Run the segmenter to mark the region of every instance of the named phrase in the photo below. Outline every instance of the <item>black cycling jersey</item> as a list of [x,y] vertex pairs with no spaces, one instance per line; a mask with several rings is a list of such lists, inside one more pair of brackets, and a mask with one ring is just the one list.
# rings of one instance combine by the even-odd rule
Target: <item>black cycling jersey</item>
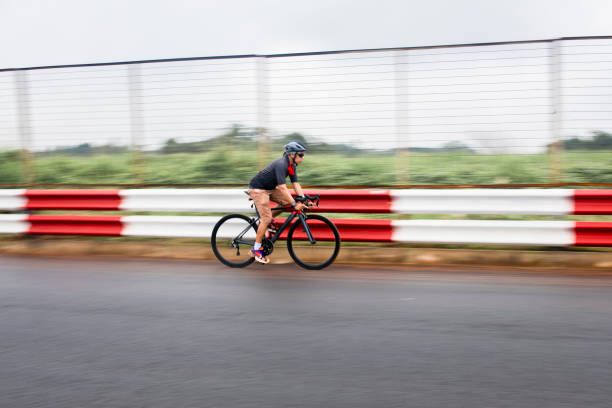
[[297,182],[298,180],[297,173],[294,165],[290,164],[288,156],[284,156],[272,162],[262,170],[254,177],[251,180],[249,184],[249,188],[256,189],[271,190],[275,189],[278,185],[286,184],[286,178],[288,175],[292,183]]

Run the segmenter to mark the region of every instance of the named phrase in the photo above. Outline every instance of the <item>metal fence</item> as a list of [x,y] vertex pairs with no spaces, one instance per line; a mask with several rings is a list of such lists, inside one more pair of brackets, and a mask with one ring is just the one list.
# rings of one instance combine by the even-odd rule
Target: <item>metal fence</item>
[[[107,155],[125,159],[130,169],[126,182],[198,181],[197,176],[185,179],[169,177],[182,167],[170,169],[168,179],[152,177],[164,172],[162,156],[194,154],[204,156],[218,151],[241,149],[250,153],[250,167],[261,167],[275,152],[277,142],[289,137],[303,137],[321,155],[326,154],[349,172],[381,172],[383,184],[530,183],[612,181],[611,147],[605,145],[612,130],[612,37],[582,37],[498,43],[323,52],[277,55],[250,55],[0,69],[0,151],[4,151],[4,166],[0,163],[0,182],[42,183],[60,180],[78,182],[89,178],[61,179],[68,170],[49,157]],[[202,184],[224,167],[200,165]],[[57,165],[58,179],[41,177],[42,165]],[[117,168],[102,166],[98,180]],[[363,157],[376,158],[378,165],[364,164]],[[243,157],[228,157],[226,165]],[[605,142],[599,147],[594,137]]]

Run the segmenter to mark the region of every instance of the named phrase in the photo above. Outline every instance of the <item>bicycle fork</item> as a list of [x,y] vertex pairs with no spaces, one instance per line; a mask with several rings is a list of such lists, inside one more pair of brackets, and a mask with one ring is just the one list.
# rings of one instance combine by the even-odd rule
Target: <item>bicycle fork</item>
[[304,213],[299,213],[298,216],[300,220],[301,221],[305,232],[307,236],[310,243],[314,245],[315,243],[316,245],[316,241],[311,232],[306,222],[306,217],[302,214]]

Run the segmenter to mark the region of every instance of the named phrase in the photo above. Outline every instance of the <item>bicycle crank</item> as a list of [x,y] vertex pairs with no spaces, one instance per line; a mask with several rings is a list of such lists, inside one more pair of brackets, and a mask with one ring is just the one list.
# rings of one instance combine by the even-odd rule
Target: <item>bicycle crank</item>
[[271,240],[267,238],[264,238],[262,242],[262,247],[266,256],[271,254],[273,252],[274,248],[273,244]]

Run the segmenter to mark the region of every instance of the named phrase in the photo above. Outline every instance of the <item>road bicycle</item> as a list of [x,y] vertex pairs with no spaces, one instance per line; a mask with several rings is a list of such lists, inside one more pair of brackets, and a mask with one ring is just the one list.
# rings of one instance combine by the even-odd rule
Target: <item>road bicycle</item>
[[[307,269],[322,269],[333,263],[337,256],[340,248],[340,236],[338,230],[332,221],[318,214],[305,214],[310,207],[297,211],[291,205],[274,207],[272,211],[281,209],[292,213],[279,225],[268,226],[267,236],[262,240],[262,248],[266,257],[274,251],[274,244],[280,238],[286,238],[287,249],[292,259],[300,266]],[[259,213],[255,206],[256,216],[252,217],[241,214],[229,214],[220,219],[216,224],[212,232],[211,243],[213,251],[218,260],[228,266],[238,268],[245,267],[253,263],[254,259],[250,255],[250,250],[253,246],[260,219]],[[312,208],[319,206],[320,195],[296,197],[296,201],[310,203]],[[288,229],[287,234],[283,236],[283,232]]]

